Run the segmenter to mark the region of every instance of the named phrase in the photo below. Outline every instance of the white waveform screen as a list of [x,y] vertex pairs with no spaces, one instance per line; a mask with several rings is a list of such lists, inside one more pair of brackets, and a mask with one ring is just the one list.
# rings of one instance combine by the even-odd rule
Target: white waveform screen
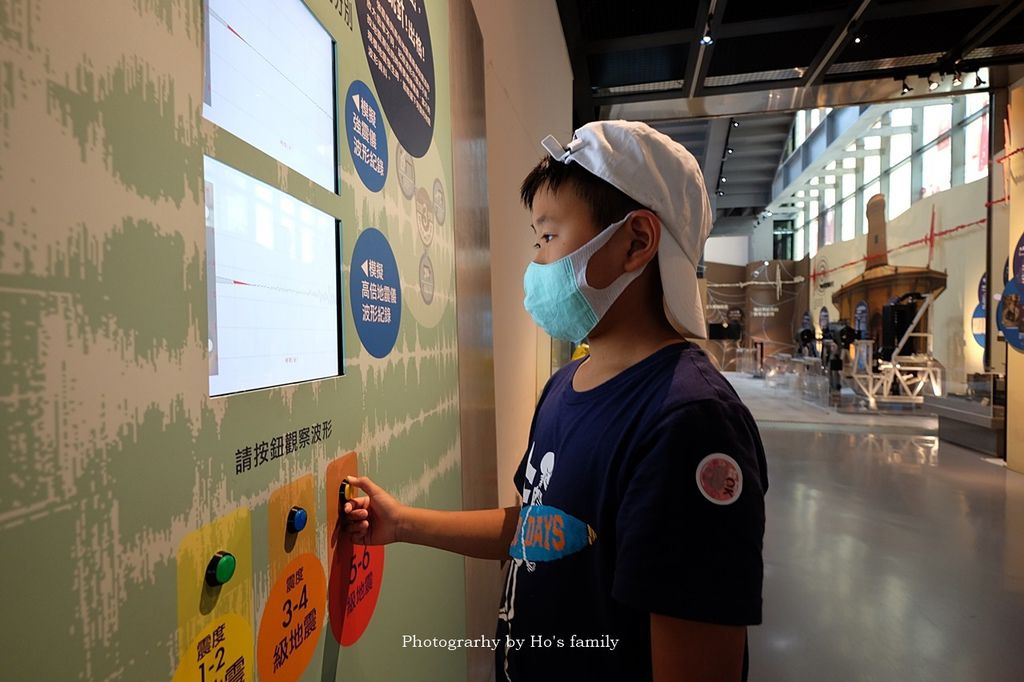
[[208,300],[209,315],[210,395],[219,395],[339,375],[339,337],[337,287],[337,222],[332,216],[301,202],[287,194],[211,158],[205,157]]
[[301,0],[208,0],[205,16],[206,40],[206,73],[203,110],[204,117],[330,190],[335,191],[335,138],[334,41]]

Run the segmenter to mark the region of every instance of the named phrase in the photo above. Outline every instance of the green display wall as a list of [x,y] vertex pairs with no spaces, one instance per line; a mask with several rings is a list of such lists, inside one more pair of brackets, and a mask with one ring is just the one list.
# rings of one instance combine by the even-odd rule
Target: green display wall
[[[4,680],[162,680],[175,679],[444,680],[465,678],[464,656],[457,652],[402,648],[404,634],[458,636],[464,632],[464,571],[461,557],[407,546],[388,547],[375,579],[380,598],[362,637],[349,645],[334,638],[324,602],[301,650],[309,663],[283,671],[258,670],[255,643],[245,654],[245,670],[204,666],[202,630],[213,632],[211,657],[228,634],[235,651],[257,641],[268,610],[288,563],[305,550],[328,578],[336,537],[328,469],[342,457],[407,503],[449,509],[461,508],[458,374],[455,305],[448,16],[446,0],[371,2],[380,11],[425,12],[433,63],[433,126],[424,149],[400,152],[397,123],[382,105],[389,163],[383,189],[371,191],[357,173],[347,140],[344,99],[353,81],[362,81],[383,101],[370,69],[358,0],[304,0],[336,44],[338,191],[334,193],[204,118],[204,5],[202,0],[0,0],[0,435],[0,542],[4,548],[2,575]],[[342,376],[213,398],[209,397],[208,256],[204,217],[204,156],[209,156],[336,218],[340,225]],[[353,246],[370,226],[384,234],[397,261],[402,298],[397,340],[382,358],[368,352],[356,330],[349,289]],[[231,583],[212,591],[194,570],[217,543],[231,543],[239,565]],[[314,525],[281,545],[282,510],[294,499],[304,499]],[[289,446],[258,466],[242,466],[246,452],[279,438]],[[434,200],[439,184],[441,199],[430,225],[423,224],[424,192]],[[425,252],[433,264],[428,283],[421,272]]]

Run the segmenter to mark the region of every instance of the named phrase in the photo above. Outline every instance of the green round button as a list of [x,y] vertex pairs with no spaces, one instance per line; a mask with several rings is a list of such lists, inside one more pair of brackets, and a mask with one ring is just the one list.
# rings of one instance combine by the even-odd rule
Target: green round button
[[211,586],[217,586],[225,584],[232,578],[236,568],[236,559],[231,553],[224,551],[219,551],[214,554],[209,563],[206,570],[206,582]]

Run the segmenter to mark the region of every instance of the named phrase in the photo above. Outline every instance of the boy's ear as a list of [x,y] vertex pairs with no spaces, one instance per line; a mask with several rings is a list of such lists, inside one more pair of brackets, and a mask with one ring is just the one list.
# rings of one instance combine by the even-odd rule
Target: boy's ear
[[646,209],[641,209],[633,212],[625,226],[630,239],[630,244],[624,269],[629,272],[639,269],[654,259],[657,254],[661,236],[661,222],[654,213]]

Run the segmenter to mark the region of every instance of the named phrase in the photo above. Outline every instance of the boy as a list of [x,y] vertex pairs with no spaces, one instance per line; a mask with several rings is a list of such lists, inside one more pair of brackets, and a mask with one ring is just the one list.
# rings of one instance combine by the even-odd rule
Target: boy
[[404,507],[365,477],[350,480],[369,494],[345,505],[348,531],[356,543],[414,542],[481,558],[511,559],[498,618],[497,680],[614,679],[631,680],[737,680],[746,678],[746,625],[760,624],[766,463],[757,429],[748,411],[700,349],[683,338],[706,336],[696,270],[712,220],[700,166],[685,148],[642,123],[603,120],[581,127],[565,150],[549,137],[544,143],[550,154],[525,179],[520,192],[533,217],[537,254],[525,273],[526,309],[551,336],[576,341],[589,338],[590,356],[562,367],[547,383],[534,415],[529,447],[513,479],[522,497],[522,507],[462,512],[442,512]]

